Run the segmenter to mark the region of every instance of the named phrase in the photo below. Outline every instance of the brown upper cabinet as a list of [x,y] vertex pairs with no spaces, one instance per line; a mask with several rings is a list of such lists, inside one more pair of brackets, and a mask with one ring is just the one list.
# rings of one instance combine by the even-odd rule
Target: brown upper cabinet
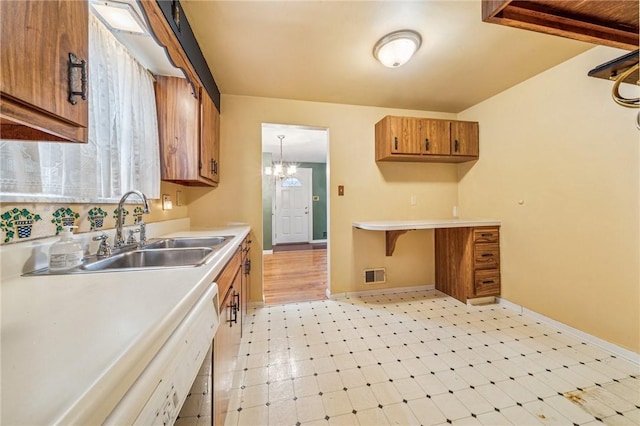
[[175,77],[157,76],[155,88],[157,105],[161,160],[161,179],[186,185],[199,186],[214,186],[218,184],[219,114],[213,102],[206,91],[199,86],[194,94],[193,87],[186,79]]
[[202,178],[217,184],[219,181],[219,163],[220,115],[213,101],[205,89],[201,87],[200,104],[200,174]]
[[376,152],[376,161],[453,162],[462,162],[476,160],[479,154],[478,122],[471,122],[407,117],[387,116],[375,124]]
[[483,21],[565,37],[582,41],[630,50],[636,50],[639,45],[639,0],[585,0],[581,1],[563,0],[482,0],[482,17]]
[[0,38],[2,42],[2,57],[0,75],[0,138],[10,140],[59,141],[87,143],[88,138],[88,104],[86,98],[87,91],[88,47],[88,1],[54,1],[0,1]]
[[145,13],[152,32],[157,42],[164,47],[172,62],[184,72],[186,79],[177,77],[157,76],[155,85],[160,144],[161,166],[161,179],[189,186],[218,186],[220,167],[219,161],[220,119],[219,111],[203,84],[193,66],[162,13],[159,4],[154,0],[139,0],[139,4]]

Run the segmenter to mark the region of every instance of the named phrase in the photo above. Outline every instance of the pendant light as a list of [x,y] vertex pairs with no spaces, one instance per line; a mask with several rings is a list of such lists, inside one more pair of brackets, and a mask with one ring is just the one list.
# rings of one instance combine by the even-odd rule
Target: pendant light
[[295,175],[297,171],[297,166],[293,163],[288,163],[284,162],[283,157],[283,140],[285,137],[285,135],[278,135],[280,142],[280,158],[279,162],[273,163],[272,166],[266,166],[264,170],[264,174],[269,176],[273,176],[279,179],[283,179]]

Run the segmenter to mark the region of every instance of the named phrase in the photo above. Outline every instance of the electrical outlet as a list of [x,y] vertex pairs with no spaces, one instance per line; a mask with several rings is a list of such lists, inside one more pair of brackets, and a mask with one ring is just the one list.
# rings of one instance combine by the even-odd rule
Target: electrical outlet
[[413,206],[417,205],[417,197],[414,195],[413,194],[410,198],[410,204]]
[[162,197],[162,210],[171,210],[173,206],[172,201],[170,196],[166,194],[163,194]]

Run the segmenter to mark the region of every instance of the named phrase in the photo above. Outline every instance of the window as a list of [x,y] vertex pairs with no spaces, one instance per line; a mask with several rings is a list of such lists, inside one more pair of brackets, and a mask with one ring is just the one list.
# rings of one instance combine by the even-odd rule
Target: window
[[302,185],[300,181],[297,178],[293,177],[289,177],[282,181],[281,187],[301,187]]

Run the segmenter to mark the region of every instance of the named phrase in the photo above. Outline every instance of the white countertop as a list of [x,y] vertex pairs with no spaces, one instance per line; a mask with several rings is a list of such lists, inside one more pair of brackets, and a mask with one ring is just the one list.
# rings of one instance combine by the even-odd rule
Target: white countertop
[[389,231],[406,230],[429,229],[444,228],[467,227],[494,226],[500,226],[501,221],[492,219],[455,219],[435,219],[413,220],[394,220],[372,221],[365,221],[353,222],[353,227],[365,230],[376,231]]
[[235,235],[206,266],[187,268],[171,268],[143,271],[16,277],[2,281],[1,348],[2,424],[99,424],[104,420],[222,269],[250,230],[248,226],[235,226],[209,230],[172,233],[164,236]]

